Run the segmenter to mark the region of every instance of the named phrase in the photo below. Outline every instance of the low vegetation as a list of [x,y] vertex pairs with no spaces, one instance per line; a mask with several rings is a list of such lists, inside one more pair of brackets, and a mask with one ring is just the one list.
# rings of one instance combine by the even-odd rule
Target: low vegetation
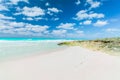
[[57,45],[61,45],[74,46],[79,46],[91,49],[97,51],[101,51],[114,55],[120,55],[120,38],[107,38],[103,39],[92,40],[80,41],[76,41],[66,42],[60,43]]

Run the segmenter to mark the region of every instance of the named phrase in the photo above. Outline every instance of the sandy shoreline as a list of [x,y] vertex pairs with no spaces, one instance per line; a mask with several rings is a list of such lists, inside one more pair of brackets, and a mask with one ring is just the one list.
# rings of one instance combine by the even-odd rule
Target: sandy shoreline
[[59,51],[53,52],[50,54],[36,56],[32,57],[28,57],[26,58],[13,61],[4,62],[0,63],[0,80],[120,80],[120,57],[114,56],[110,56],[110,55],[98,52],[94,52],[83,48],[77,47],[70,47]]

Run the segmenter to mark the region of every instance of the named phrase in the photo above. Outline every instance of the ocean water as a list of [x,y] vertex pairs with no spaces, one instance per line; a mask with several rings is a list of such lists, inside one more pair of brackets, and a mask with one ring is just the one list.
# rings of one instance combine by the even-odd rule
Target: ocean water
[[0,41],[64,41],[68,40],[66,41],[71,40],[88,40],[85,38],[69,38],[65,39],[53,38],[0,38]]
[[39,54],[42,54],[46,52],[48,53],[52,51],[54,51],[65,48],[67,46],[62,46],[56,45],[61,42],[65,41],[67,40],[60,40],[52,39],[54,40],[42,39],[12,39],[8,38],[10,39],[0,39],[0,61],[5,60],[10,58],[14,58],[27,56]]

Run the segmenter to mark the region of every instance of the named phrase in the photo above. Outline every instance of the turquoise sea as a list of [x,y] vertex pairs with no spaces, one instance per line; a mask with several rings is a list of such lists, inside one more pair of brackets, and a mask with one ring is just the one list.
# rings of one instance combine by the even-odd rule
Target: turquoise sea
[[40,38],[0,38],[0,61],[6,59],[12,58],[28,56],[32,55],[41,54],[47,52],[47,53],[53,51],[55,51],[59,49],[65,48],[67,46],[62,46],[56,45],[59,43],[64,41],[79,40],[77,39],[52,39],[42,38],[44,39]]
[[50,51],[55,51],[59,49],[65,48],[65,46],[58,46],[57,44],[60,42],[68,40],[66,41],[73,40],[71,39],[52,39],[42,38],[44,39],[38,38],[0,38],[0,61],[5,60],[11,58],[23,57],[26,56],[42,54],[46,52],[47,53],[52,52]]

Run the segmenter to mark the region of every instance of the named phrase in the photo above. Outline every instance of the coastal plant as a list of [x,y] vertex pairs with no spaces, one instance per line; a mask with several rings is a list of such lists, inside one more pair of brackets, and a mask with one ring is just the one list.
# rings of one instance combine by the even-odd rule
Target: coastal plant
[[102,39],[90,40],[82,41],[78,41],[64,42],[58,44],[58,45],[62,45],[75,46],[79,46],[91,49],[92,50],[98,51],[102,51],[110,54],[116,55],[120,55],[120,38],[106,38]]

